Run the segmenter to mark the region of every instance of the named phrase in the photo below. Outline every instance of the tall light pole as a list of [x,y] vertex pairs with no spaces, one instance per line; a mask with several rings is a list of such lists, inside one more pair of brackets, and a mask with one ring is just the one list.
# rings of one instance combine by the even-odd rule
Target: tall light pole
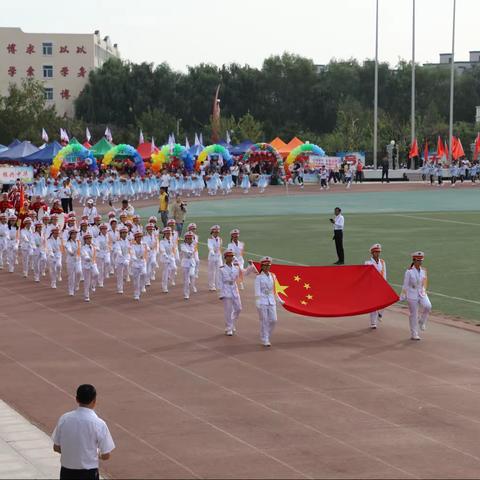
[[448,154],[449,162],[450,164],[452,160],[452,149],[453,127],[453,116],[454,94],[454,86],[455,68],[454,64],[455,52],[455,24],[456,4],[456,0],[453,0],[453,15],[452,38],[452,43],[451,66],[450,93],[450,106],[449,129],[449,150]]
[[412,25],[412,69],[411,92],[411,144],[412,146],[415,138],[415,0],[413,0]]
[[375,51],[375,69],[374,92],[374,113],[373,152],[374,168],[377,169],[377,150],[378,120],[378,18],[379,0],[376,0],[376,28]]

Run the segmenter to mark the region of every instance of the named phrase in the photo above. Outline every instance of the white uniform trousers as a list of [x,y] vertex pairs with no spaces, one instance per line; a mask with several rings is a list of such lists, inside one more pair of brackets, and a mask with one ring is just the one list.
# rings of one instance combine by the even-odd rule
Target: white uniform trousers
[[140,266],[131,266],[131,272],[133,283],[134,295],[134,299],[139,299],[142,290],[144,290],[146,273],[145,266],[140,265]]
[[208,259],[208,286],[210,290],[218,289],[220,288],[219,281],[219,263],[218,259]]
[[147,260],[146,273],[145,283],[147,286],[151,284],[151,281],[154,281],[155,279],[157,265],[156,254],[155,252],[150,252]]
[[122,262],[118,263],[115,267],[115,273],[117,284],[117,293],[123,293],[124,283],[125,278],[128,274],[128,270],[126,265]]
[[75,257],[73,260],[67,259],[66,264],[67,275],[68,285],[68,292],[72,297],[75,293],[75,291],[79,289],[80,279],[80,271],[77,265],[78,261]]
[[97,275],[95,269],[93,268],[83,268],[84,295],[84,298],[89,300],[90,298],[90,291],[94,291],[97,279]]
[[6,260],[8,267],[9,272],[12,273],[14,272],[15,266],[17,262],[17,248],[9,246],[8,247],[6,253]]
[[259,315],[260,325],[260,334],[261,342],[264,343],[269,342],[277,321],[277,314],[275,305],[261,305],[257,307]]
[[44,252],[38,252],[40,253],[36,253],[32,254],[31,260],[34,278],[35,283],[40,281],[40,277],[42,274],[45,268],[46,262],[46,256]]
[[222,299],[224,307],[225,329],[227,332],[236,330],[236,321],[241,313],[242,307],[241,301],[240,297],[225,297]]
[[0,269],[3,269],[4,263],[4,256],[6,259],[6,242],[5,238],[1,238],[0,241]]
[[168,292],[168,288],[169,280],[173,285],[174,279],[174,277],[176,273],[176,265],[174,259],[170,260],[172,261],[162,262],[162,291],[164,292]]
[[372,327],[376,327],[378,324],[379,316],[382,315],[383,315],[383,310],[381,310],[379,311],[371,312],[370,315],[370,326]]
[[26,277],[28,276],[28,272],[30,263],[31,253],[31,249],[23,249],[23,248],[20,250],[22,262],[23,276]]
[[[432,307],[428,296],[424,296],[414,300],[407,299],[408,304],[410,313],[409,318],[411,338],[418,337],[419,333],[418,331],[419,327],[423,329],[426,327],[426,323],[430,312]],[[421,309],[421,314],[419,319],[419,312]]]
[[196,280],[195,273],[195,267],[193,266],[191,267],[182,267],[183,271],[184,298],[187,299],[189,298],[191,290],[196,293],[196,288],[195,284]]
[[48,262],[48,266],[50,275],[51,285],[52,288],[56,288],[56,283],[61,280],[61,275],[62,265],[61,258],[57,258],[55,257],[53,258],[49,257]]
[[99,273],[98,279],[98,283],[99,287],[103,287],[104,285],[104,279],[109,278],[110,272],[110,266],[109,257],[107,256],[108,257],[97,256],[96,261]]

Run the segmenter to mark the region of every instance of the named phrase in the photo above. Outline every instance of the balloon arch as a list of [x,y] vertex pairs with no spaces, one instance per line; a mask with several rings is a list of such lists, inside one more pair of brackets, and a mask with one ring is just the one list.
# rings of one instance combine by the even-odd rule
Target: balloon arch
[[254,144],[247,150],[242,158],[244,162],[249,161],[261,160],[266,161],[276,162],[279,166],[283,164],[283,160],[281,156],[275,148],[271,145],[267,143],[258,143]]
[[170,165],[175,157],[183,161],[183,164],[187,172],[192,172],[194,164],[193,157],[187,149],[183,146],[179,144],[175,144],[173,145],[167,145],[163,146],[159,152],[152,154],[151,158],[152,160],[152,171],[156,173],[162,170],[165,166]]
[[288,156],[286,160],[284,165],[285,167],[285,171],[288,175],[290,165],[296,161],[298,156],[308,155],[325,156],[325,151],[321,148],[314,144],[306,143],[301,145],[300,145],[292,150]]
[[77,143],[73,143],[65,146],[59,151],[53,159],[50,169],[50,173],[53,178],[57,177],[65,160],[72,158],[83,160],[91,172],[98,172],[98,166],[93,153],[82,145]]
[[219,144],[215,144],[206,147],[199,155],[196,161],[195,167],[197,171],[200,170],[200,166],[206,160],[209,155],[218,155],[222,156],[224,162],[227,167],[229,167],[233,164],[233,160],[230,154],[226,148]]
[[145,174],[145,165],[143,159],[139,153],[135,148],[130,145],[126,144],[119,144],[110,149],[103,157],[102,166],[108,166],[113,160],[116,156],[120,156],[129,157],[133,159],[136,169],[138,174],[143,177]]

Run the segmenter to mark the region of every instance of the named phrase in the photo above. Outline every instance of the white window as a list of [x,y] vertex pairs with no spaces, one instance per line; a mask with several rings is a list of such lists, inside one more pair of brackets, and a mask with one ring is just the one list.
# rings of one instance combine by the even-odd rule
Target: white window
[[45,100],[53,100],[53,88],[45,88],[44,91],[44,96]]
[[53,76],[53,66],[49,65],[43,65],[43,78],[52,78]]
[[51,56],[53,53],[53,46],[52,42],[44,42],[43,44],[42,42],[42,47],[43,55],[46,56]]

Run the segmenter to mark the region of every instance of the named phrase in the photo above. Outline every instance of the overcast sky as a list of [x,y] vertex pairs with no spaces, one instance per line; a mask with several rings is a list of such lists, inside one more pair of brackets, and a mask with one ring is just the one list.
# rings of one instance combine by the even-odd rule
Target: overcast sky
[[[346,59],[353,57],[361,60],[374,57],[375,23],[375,0],[158,0],[85,0],[74,2],[55,0],[17,0],[2,2],[0,26],[17,26],[28,32],[90,33],[99,28],[102,36],[109,35],[113,43],[118,43],[122,57],[135,62],[147,61],[155,63],[168,62],[174,69],[185,70],[187,66],[207,62],[219,65],[233,62],[260,67],[264,58],[287,51],[311,58],[317,64],[327,63],[331,58]],[[439,52],[451,52],[452,12],[453,0],[416,0],[417,24],[416,60],[420,63],[437,62]],[[379,59],[395,65],[400,58],[411,59],[411,24],[412,0],[380,0]],[[467,60],[469,50],[480,50],[479,20],[480,16],[480,0],[457,0],[456,43],[456,60]]]

